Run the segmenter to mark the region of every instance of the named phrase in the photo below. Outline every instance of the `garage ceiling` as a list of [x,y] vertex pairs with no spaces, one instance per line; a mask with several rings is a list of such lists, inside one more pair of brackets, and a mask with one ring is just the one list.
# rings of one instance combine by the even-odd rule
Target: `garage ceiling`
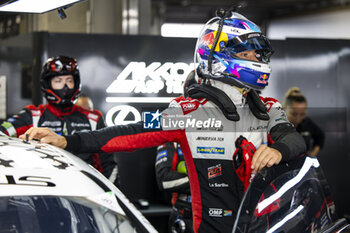
[[318,11],[341,7],[345,7],[350,6],[350,0],[247,0],[241,1],[219,0],[152,0],[153,6],[159,8],[160,15],[163,21],[167,23],[202,23],[213,17],[215,14],[215,10],[221,7],[226,9],[232,6],[233,4],[242,6],[239,11],[248,18],[260,25],[269,20],[281,17]]

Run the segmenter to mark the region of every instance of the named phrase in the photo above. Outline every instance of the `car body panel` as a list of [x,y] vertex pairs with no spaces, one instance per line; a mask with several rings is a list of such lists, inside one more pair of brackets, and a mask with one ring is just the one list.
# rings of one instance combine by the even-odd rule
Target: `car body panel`
[[94,203],[122,216],[126,216],[138,227],[139,232],[157,232],[149,222],[125,196],[125,195],[106,178],[94,168],[69,152],[47,144],[42,144],[36,141],[27,142],[16,138],[7,137],[0,134],[0,189],[1,187],[0,197],[31,196],[49,196],[56,197],[79,198]]

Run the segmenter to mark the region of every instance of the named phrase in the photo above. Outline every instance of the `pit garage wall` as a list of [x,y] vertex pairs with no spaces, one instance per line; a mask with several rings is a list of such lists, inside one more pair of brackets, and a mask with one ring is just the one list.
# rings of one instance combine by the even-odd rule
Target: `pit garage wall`
[[[167,107],[168,103],[151,102],[162,97],[172,98],[180,96],[182,92],[182,83],[193,68],[193,55],[192,51],[196,41],[192,39],[173,39],[159,37],[145,36],[90,35],[72,34],[47,34],[48,49],[46,55],[51,56],[62,54],[77,58],[81,74],[82,92],[91,97],[94,103],[95,108],[102,112],[108,125],[131,123],[141,120],[141,113],[145,111],[162,110]],[[164,199],[156,184],[155,171],[154,167],[156,155],[156,148],[138,150],[133,153],[117,153],[116,158],[119,165],[120,183],[121,190],[132,200],[142,198],[154,203]],[[144,98],[139,104],[137,98]],[[123,102],[123,98],[130,98]],[[168,218],[165,217],[165,224]]]
[[[33,47],[33,60],[40,64],[49,56],[60,55],[69,55],[77,58],[81,72],[82,82],[82,92],[92,97],[96,109],[101,110],[109,124],[131,122],[140,117],[142,111],[164,109],[167,103],[148,103],[154,97],[174,97],[180,95],[181,90],[180,86],[185,78],[187,73],[192,67],[193,57],[194,39],[167,38],[144,36],[95,35],[77,34],[57,34],[39,33],[34,36]],[[273,72],[270,78],[270,84],[262,94],[266,96],[273,96],[282,101],[285,91],[291,86],[299,86],[307,98],[309,106],[309,114],[320,126],[326,132],[326,144],[319,157],[323,169],[330,184],[332,193],[336,203],[339,215],[350,214],[350,189],[347,184],[350,180],[348,173],[349,157],[349,122],[348,111],[350,104],[349,92],[350,82],[349,76],[350,70],[350,40],[288,39],[271,41],[275,51],[271,64]],[[120,166],[121,188],[130,199],[143,198],[153,201],[157,201],[161,198],[156,186],[154,172],[155,147],[130,154],[120,154],[116,156]],[[12,100],[21,96],[19,89],[12,89],[8,92],[8,114],[19,112],[19,99],[14,106]],[[9,87],[19,80],[17,66],[13,66],[6,74],[16,74],[16,79],[8,79]],[[34,86],[32,100],[36,103],[40,102],[40,87]],[[134,103],[137,99],[128,99],[125,103],[121,103],[121,97],[141,97],[146,98],[140,103]],[[37,74],[40,66],[34,64],[33,72]],[[38,86],[38,80],[35,74],[33,81]],[[3,66],[0,66],[0,76],[4,71]],[[27,104],[28,99],[24,99],[22,106]],[[2,58],[2,62],[14,62]],[[129,87],[132,93],[125,93]],[[16,57],[20,61],[24,59]]]
[[341,215],[349,215],[350,211],[350,199],[349,201],[350,188],[347,184],[350,179],[348,167],[350,160],[349,130],[350,82],[350,40],[301,39],[289,39],[281,41],[273,41],[272,45],[275,51],[271,64],[273,70],[270,80],[270,84],[262,95],[270,95],[282,100],[286,91],[292,86],[298,86],[306,97],[308,102],[308,114],[324,131],[326,136],[325,145],[318,157],[326,177],[329,182],[338,213]]

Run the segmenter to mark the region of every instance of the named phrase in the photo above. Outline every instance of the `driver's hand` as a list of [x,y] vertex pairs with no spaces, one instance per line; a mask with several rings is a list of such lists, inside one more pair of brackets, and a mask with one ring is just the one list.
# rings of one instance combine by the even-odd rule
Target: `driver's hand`
[[64,149],[67,145],[67,141],[66,141],[65,137],[58,135],[55,132],[48,128],[31,128],[28,130],[23,134],[19,136],[20,139],[27,140],[25,139],[31,140],[36,139],[40,140],[40,143],[44,143],[51,144]]
[[259,171],[266,166],[269,167],[279,164],[282,158],[282,154],[277,150],[273,148],[269,147],[265,145],[261,145],[256,151],[253,156],[251,168],[252,168],[254,174],[255,174]]

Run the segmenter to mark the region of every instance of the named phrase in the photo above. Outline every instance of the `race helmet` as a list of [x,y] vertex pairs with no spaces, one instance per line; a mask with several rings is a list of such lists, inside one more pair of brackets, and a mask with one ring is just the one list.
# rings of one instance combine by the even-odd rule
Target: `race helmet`
[[[63,105],[67,105],[72,104],[75,99],[79,96],[81,88],[80,81],[80,75],[79,70],[76,59],[70,57],[64,56],[60,56],[56,57],[52,57],[47,60],[44,64],[42,68],[40,79],[42,91],[44,94],[46,99],[51,103]],[[74,79],[74,88],[72,89],[68,88],[66,84],[64,89],[54,90],[51,85],[51,78],[62,75],[72,75]]]
[[[261,90],[267,85],[271,69],[269,65],[269,61],[273,51],[268,39],[264,36],[258,26],[237,12],[227,11],[225,13],[213,18],[206,23],[202,30],[197,42],[195,50],[195,64],[198,65],[197,72],[200,78],[218,80],[222,82],[242,88]],[[255,50],[257,61],[255,61],[239,58],[236,54],[241,52]]]

